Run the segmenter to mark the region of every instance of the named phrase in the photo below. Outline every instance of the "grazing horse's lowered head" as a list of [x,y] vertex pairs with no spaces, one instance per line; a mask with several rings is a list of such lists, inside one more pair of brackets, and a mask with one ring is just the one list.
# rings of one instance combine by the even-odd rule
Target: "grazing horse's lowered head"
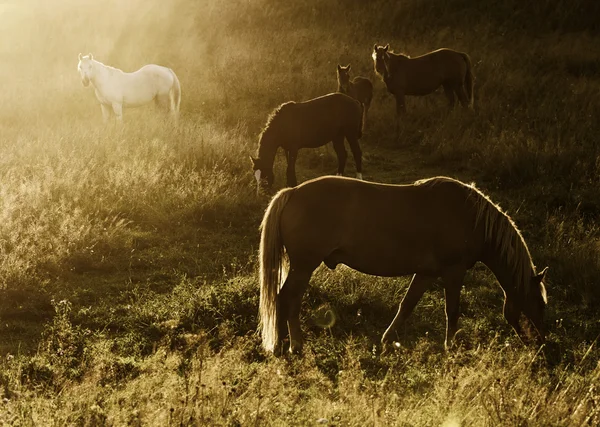
[[254,174],[257,184],[257,193],[259,193],[261,189],[266,190],[271,190],[274,180],[274,174],[272,165],[267,165],[261,159],[250,156],[253,168]]
[[282,104],[271,113],[259,137],[259,144],[256,157],[251,157],[254,175],[260,189],[268,189],[272,187],[274,180],[273,166],[278,149],[282,147],[287,161],[286,178],[286,185],[292,187],[297,185],[295,165],[299,150],[303,148],[318,148],[332,141],[338,160],[337,174],[343,175],[347,157],[344,141],[348,142],[355,161],[357,178],[362,179],[362,153],[359,143],[362,133],[362,124],[363,108],[360,102],[345,94],[337,92],[301,102],[290,101]]
[[84,56],[80,53],[79,55],[78,71],[81,77],[82,83],[84,87],[88,87],[91,79],[93,75],[94,70],[92,60],[93,62],[93,55],[90,53]]

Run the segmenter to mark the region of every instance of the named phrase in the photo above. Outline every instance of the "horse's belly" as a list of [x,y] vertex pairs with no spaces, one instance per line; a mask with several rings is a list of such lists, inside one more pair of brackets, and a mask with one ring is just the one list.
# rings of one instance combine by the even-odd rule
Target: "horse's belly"
[[422,96],[430,94],[436,90],[441,86],[441,81],[434,84],[427,85],[411,86],[406,88],[405,95],[412,96]]
[[379,251],[372,248],[367,248],[370,250],[336,250],[324,260],[325,264],[332,269],[338,264],[344,264],[351,268],[366,274],[387,277],[395,277],[418,273],[437,276],[443,269],[443,265],[437,257],[432,251],[415,253],[407,245],[404,250],[388,251]]
[[97,100],[102,104],[106,104],[104,105],[111,104],[112,102],[112,101],[106,97],[101,94],[97,89],[95,92],[95,93]]

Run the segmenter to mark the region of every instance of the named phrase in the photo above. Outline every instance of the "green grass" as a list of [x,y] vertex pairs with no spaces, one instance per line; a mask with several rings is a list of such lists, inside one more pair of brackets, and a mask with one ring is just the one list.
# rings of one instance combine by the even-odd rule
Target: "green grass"
[[[600,40],[595,2],[446,1],[360,2],[306,0],[294,3],[230,1],[41,2],[34,0],[0,6],[0,76],[5,83],[0,103],[0,424],[19,425],[326,425],[594,425],[600,422],[598,361],[600,249],[598,245],[600,92],[596,48]],[[548,342],[542,351],[523,346],[501,316],[503,295],[490,271],[478,265],[466,276],[456,350],[445,353],[443,291],[439,286],[426,294],[400,335],[402,346],[383,357],[374,348],[393,317],[409,278],[387,279],[363,275],[347,268],[317,269],[303,303],[303,326],[308,341],[303,357],[274,358],[263,353],[256,330],[258,309],[257,231],[268,197],[256,197],[249,157],[256,149],[257,137],[269,113],[284,101],[309,99],[336,89],[336,65],[351,63],[353,72],[373,79],[375,95],[362,142],[365,179],[399,184],[439,174],[475,182],[514,217],[529,245],[537,267],[549,266]],[[399,140],[394,139],[394,101],[374,75],[370,55],[373,43],[389,43],[392,48],[415,56],[445,45],[471,54],[476,78],[476,112],[447,111],[443,93],[408,100]],[[181,79],[183,94],[180,126],[173,127],[150,107],[125,111],[124,125],[104,124],[92,90],[82,88],[76,70],[77,54],[91,51],[98,60],[131,72],[150,61],[172,67]],[[332,147],[300,152],[298,167],[299,181],[334,172],[336,161]],[[276,187],[284,183],[284,159],[276,161]]]

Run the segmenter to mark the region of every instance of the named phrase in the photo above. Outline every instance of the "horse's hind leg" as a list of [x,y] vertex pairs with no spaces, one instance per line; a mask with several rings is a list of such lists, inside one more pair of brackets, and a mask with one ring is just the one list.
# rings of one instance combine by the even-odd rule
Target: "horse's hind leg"
[[445,349],[449,349],[456,333],[459,314],[460,296],[461,291],[465,274],[465,270],[461,268],[453,271],[443,276],[442,279],[445,289],[445,299],[446,317],[447,321],[446,330]]
[[356,167],[356,176],[358,179],[362,179],[362,152],[359,143],[358,139],[354,138],[347,137],[348,142],[352,151]]
[[461,85],[457,87],[455,91],[458,98],[460,102],[462,107],[467,108],[469,108],[469,102],[468,98],[464,84],[461,84]]
[[333,146],[338,158],[338,170],[337,175],[343,175],[347,158],[347,153],[344,144],[344,139],[343,135],[336,137],[333,141]]
[[424,293],[431,285],[435,281],[436,277],[415,274],[413,277],[408,289],[400,304],[398,312],[392,322],[383,335],[382,340],[382,344],[386,344],[392,341],[397,328],[404,323],[409,316]]
[[451,84],[447,83],[446,82],[443,86],[444,92],[448,100],[450,110],[451,109],[453,109],[455,104],[455,99],[454,92],[455,92],[454,88]]
[[300,311],[302,298],[308,286],[312,271],[295,268],[291,266],[287,277],[279,294],[279,320],[278,325],[280,337],[283,339],[289,330],[290,353],[296,353],[301,351],[304,343],[300,324]]
[[155,98],[155,103],[158,108],[161,112],[167,113],[170,112],[171,107],[170,102],[170,98],[168,94],[166,95],[157,95]]

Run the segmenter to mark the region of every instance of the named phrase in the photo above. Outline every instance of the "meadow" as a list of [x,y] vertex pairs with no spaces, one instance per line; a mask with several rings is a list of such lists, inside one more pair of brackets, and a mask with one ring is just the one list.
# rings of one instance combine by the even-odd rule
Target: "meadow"
[[[292,2],[229,0],[38,1],[0,2],[0,315],[0,424],[21,426],[224,425],[571,426],[600,424],[599,276],[600,92],[600,3],[590,1],[442,0],[371,1],[307,0]],[[341,266],[332,272],[322,265],[313,276],[302,310],[307,343],[302,357],[274,357],[262,351],[258,334],[258,227],[269,198],[257,195],[249,156],[255,154],[260,131],[271,111],[284,101],[305,100],[336,90],[336,65],[351,63],[353,73],[373,80],[375,94],[362,141],[364,179],[397,184],[442,174],[476,184],[511,215],[523,233],[538,269],[548,266],[547,344],[540,348],[524,346],[502,317],[503,293],[490,272],[479,264],[466,276],[456,348],[444,352],[445,317],[442,287],[427,292],[399,337],[402,346],[382,356],[377,346],[410,280],[369,277]],[[475,112],[448,111],[442,90],[423,98],[409,98],[398,140],[395,136],[395,103],[374,73],[370,54],[375,42],[415,56],[445,46],[470,54],[475,74]],[[82,87],[76,61],[80,52],[129,72],[149,62],[168,66],[178,74],[182,88],[181,119],[174,126],[150,106],[125,111],[123,125],[104,123],[92,89]],[[335,152],[329,146],[300,152],[297,168],[299,182],[336,171]],[[275,164],[277,189],[285,183],[283,154]],[[346,174],[354,176],[354,163],[349,159]]]

